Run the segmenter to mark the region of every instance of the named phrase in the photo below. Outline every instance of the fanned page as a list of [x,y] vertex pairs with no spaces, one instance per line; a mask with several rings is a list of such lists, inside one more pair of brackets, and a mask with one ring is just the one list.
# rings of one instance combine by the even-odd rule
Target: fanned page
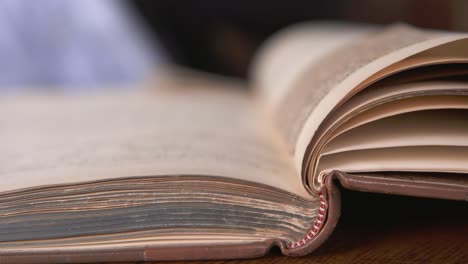
[[264,50],[258,57],[253,70],[254,85],[257,91],[270,107],[276,123],[294,159],[297,171],[302,175],[305,185],[313,193],[323,187],[326,176],[335,171],[354,174],[359,173],[413,172],[420,173],[449,173],[468,174],[468,155],[466,143],[468,108],[468,83],[465,78],[468,73],[468,43],[466,34],[424,30],[401,24],[383,28],[337,23],[312,23],[296,26],[286,30],[267,44]]
[[[136,261],[157,259],[237,258],[263,255],[274,244],[286,250],[291,243],[303,238],[323,216],[319,196],[307,193],[279,136],[254,99],[240,82],[212,76],[181,71],[167,76],[152,87],[90,94],[31,94],[11,95],[0,98],[0,180],[0,262],[23,262],[27,263],[47,261],[104,261],[107,252],[113,252],[114,261],[125,259]],[[220,248],[226,253],[222,256],[216,253]]]

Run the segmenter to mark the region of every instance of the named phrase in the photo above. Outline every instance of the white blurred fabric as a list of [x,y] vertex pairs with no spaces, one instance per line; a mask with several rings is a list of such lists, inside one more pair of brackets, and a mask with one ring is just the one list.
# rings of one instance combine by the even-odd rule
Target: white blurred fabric
[[37,87],[46,86],[63,87],[63,89],[84,89],[84,87],[96,87],[100,84],[110,84],[132,82],[143,78],[165,59],[162,49],[158,49],[154,37],[151,42],[136,18],[122,1],[102,0],[81,0],[77,1],[59,0],[42,0],[38,1],[20,0],[0,0],[0,90],[19,89],[18,87]]

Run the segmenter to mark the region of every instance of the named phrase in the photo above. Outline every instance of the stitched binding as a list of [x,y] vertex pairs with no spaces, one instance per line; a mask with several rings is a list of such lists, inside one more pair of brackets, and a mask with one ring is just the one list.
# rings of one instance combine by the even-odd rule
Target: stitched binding
[[297,248],[303,246],[310,240],[315,237],[323,225],[326,214],[327,206],[327,202],[325,198],[325,196],[321,190],[318,194],[320,199],[320,206],[318,210],[318,214],[314,222],[312,229],[307,233],[305,237],[299,240],[292,242],[291,242],[286,246],[290,249],[292,249]]

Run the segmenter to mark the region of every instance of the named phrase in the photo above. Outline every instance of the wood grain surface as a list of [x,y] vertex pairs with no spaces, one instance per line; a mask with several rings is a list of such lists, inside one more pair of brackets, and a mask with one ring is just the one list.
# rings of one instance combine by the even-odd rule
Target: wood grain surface
[[316,251],[306,257],[294,258],[282,256],[280,252],[274,249],[265,257],[256,259],[219,261],[169,262],[173,263],[191,263],[230,264],[291,263],[468,263],[468,203],[451,201],[354,192],[343,190],[343,212],[337,228],[329,240]]

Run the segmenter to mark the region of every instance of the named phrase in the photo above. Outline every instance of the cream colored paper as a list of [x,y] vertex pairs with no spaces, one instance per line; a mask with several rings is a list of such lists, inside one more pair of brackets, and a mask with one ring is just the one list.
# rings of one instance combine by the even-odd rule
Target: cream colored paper
[[418,147],[402,147],[373,149],[359,150],[332,154],[323,156],[319,166],[320,176],[332,170],[339,170],[347,172],[361,172],[384,171],[406,171],[429,172],[441,172],[468,173],[468,147],[444,146],[420,146]]
[[171,175],[205,175],[222,176],[258,182],[283,189],[303,196],[308,197],[293,167],[292,163],[277,140],[270,124],[262,115],[248,94],[242,91],[219,87],[215,89],[180,89],[172,87],[165,91],[130,91],[111,94],[30,96],[6,97],[0,99],[0,146],[0,192],[37,186],[108,179],[121,177]]
[[360,126],[343,133],[329,142],[321,153],[325,155],[355,150],[371,149],[395,147],[414,146],[463,146],[468,147],[468,111],[460,110],[454,111],[440,110],[434,111],[422,111],[399,115],[375,121],[365,125]]

